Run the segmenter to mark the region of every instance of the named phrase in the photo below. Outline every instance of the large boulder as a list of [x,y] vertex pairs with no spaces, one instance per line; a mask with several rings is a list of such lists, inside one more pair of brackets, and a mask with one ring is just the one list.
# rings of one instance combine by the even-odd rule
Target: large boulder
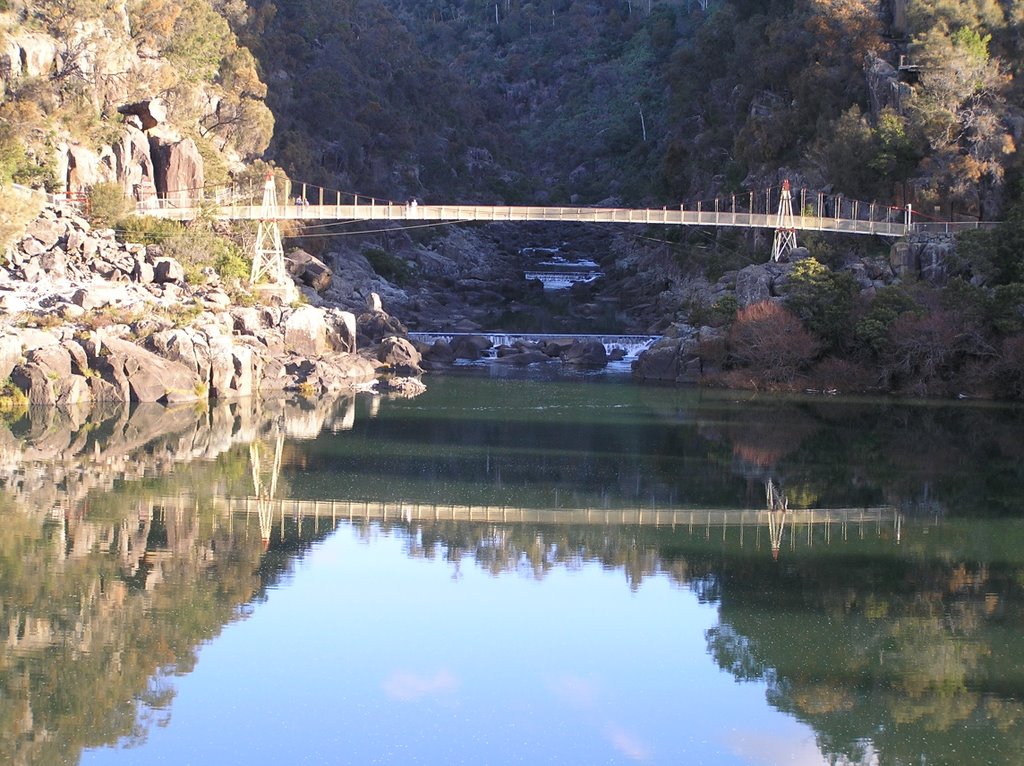
[[305,251],[300,249],[294,249],[285,256],[286,269],[291,276],[302,283],[311,287],[318,293],[322,293],[331,286],[333,274],[330,268],[321,261]]
[[205,382],[183,364],[166,359],[123,339],[107,336],[102,339],[102,353],[89,361],[105,380],[111,382],[123,392],[126,384],[130,401],[142,402],[163,402],[170,403],[195,400],[205,397]]
[[333,351],[355,353],[357,349],[357,325],[355,315],[350,312],[337,309],[330,309],[325,312],[325,319],[328,329],[328,342]]
[[130,115],[138,117],[143,130],[149,130],[164,122],[167,116],[167,106],[161,98],[154,98],[120,106],[117,111],[123,115]]
[[768,264],[755,264],[742,269],[736,274],[735,289],[737,303],[742,308],[768,300],[771,296],[772,275]]
[[632,367],[633,376],[640,380],[675,382],[680,373],[681,366],[680,343],[678,339],[664,339],[640,354]]
[[354,354],[342,353],[329,353],[317,358],[297,361],[287,366],[287,372],[292,381],[287,387],[318,394],[352,390],[367,385],[375,379],[376,371],[370,361]]
[[184,203],[200,195],[205,184],[204,167],[203,160],[194,142],[190,138],[180,139],[169,135],[153,134],[149,137],[154,166],[154,176],[157,193],[162,197],[177,203]]
[[421,363],[421,356],[412,343],[407,339],[395,336],[390,336],[382,340],[377,351],[377,360],[385,364],[391,371],[403,376],[413,376],[422,373]]
[[402,322],[383,311],[371,311],[361,314],[357,319],[357,327],[358,343],[362,347],[378,342],[385,337],[392,335],[404,336],[408,334],[408,330]]
[[124,125],[120,139],[113,145],[113,154],[118,179],[126,193],[138,201],[143,202],[151,198],[156,192],[155,181],[155,171],[148,138],[140,129],[130,125]]
[[480,359],[488,349],[492,348],[493,344],[491,340],[486,336],[474,335],[458,336],[451,341],[451,351],[455,358],[473,361]]
[[564,364],[588,367],[602,367],[607,365],[608,357],[604,344],[595,340],[575,341],[570,347],[561,352],[559,357]]
[[284,339],[286,349],[300,355],[309,357],[321,355],[329,350],[328,335],[328,329],[324,313],[320,310],[311,306],[300,306],[288,315],[283,321]]
[[210,346],[206,337],[200,333],[190,329],[175,328],[154,333],[148,340],[150,349],[162,357],[184,365],[201,381],[209,383],[212,367]]
[[90,148],[79,145],[69,145],[66,150],[66,166],[67,170],[66,181],[68,191],[84,191],[99,183],[115,181],[116,177],[112,168],[102,161],[100,154]]

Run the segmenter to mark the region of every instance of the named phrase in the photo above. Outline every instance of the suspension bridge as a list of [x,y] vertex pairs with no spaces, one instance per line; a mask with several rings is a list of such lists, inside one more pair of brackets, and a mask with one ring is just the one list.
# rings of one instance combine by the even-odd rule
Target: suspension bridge
[[269,173],[265,180],[261,203],[255,204],[255,197],[234,187],[202,198],[179,192],[138,204],[137,214],[184,221],[203,216],[226,220],[259,221],[251,277],[252,283],[287,284],[279,222],[347,222],[372,221],[414,224],[477,222],[571,222],[768,229],[774,231],[772,259],[778,261],[797,246],[796,232],[822,232],[902,238],[914,229],[912,206],[899,208],[802,190],[795,195],[786,180],[780,188],[724,197],[676,207],[632,208],[577,206],[489,206],[483,205],[398,203],[339,192],[305,184],[284,183],[284,205],[278,201],[278,181]]

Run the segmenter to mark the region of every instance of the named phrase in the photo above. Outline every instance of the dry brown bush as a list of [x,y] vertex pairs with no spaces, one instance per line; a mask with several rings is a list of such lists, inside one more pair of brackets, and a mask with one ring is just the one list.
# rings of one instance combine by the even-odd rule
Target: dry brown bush
[[749,306],[739,311],[731,329],[729,337],[729,349],[734,364],[746,368],[754,375],[769,385],[790,381],[815,358],[821,344],[803,325],[798,318],[778,302],[764,301]]

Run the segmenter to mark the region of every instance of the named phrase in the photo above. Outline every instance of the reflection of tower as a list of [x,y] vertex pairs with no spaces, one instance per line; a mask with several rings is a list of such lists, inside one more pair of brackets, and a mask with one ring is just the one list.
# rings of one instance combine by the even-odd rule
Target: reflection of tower
[[273,458],[269,474],[269,482],[263,481],[263,467],[261,457],[261,443],[257,441],[252,442],[249,447],[253,482],[256,498],[261,537],[265,550],[269,545],[273,515],[273,502],[276,492],[278,479],[281,465],[284,439],[283,434],[279,432],[276,437]]
[[778,560],[788,507],[788,498],[779,492],[773,481],[769,478],[765,483],[770,540],[773,560]]

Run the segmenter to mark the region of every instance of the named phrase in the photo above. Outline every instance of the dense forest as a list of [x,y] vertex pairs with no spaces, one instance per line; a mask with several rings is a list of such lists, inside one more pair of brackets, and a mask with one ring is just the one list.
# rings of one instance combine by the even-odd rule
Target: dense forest
[[812,189],[832,188],[846,195],[995,218],[1002,213],[1021,166],[1015,150],[1024,115],[1015,75],[1020,65],[1021,7],[1017,2],[896,2],[822,1],[640,3],[586,0],[543,2],[309,2],[251,2],[250,20],[235,30],[265,66],[269,103],[279,123],[270,151],[299,176],[346,183],[380,196],[482,194],[509,202],[544,199],[595,202],[607,197],[662,204],[777,184],[785,175]]
[[[1020,157],[1024,5],[1018,0],[685,0],[674,2],[619,0],[275,0],[43,0],[0,2],[0,31],[6,40],[51,39],[59,67],[37,71],[8,52],[0,65],[0,179],[60,190],[64,179],[52,158],[61,147],[81,143],[99,149],[114,139],[124,103],[158,96],[167,104],[168,120],[195,141],[207,164],[207,184],[236,180],[269,162],[293,179],[380,198],[511,203],[666,205],[776,186],[786,177],[801,188],[915,209],[940,220],[1003,221],[998,227],[962,236],[935,280],[892,279],[881,289],[856,284],[852,270],[865,247],[825,237],[808,238],[809,255],[771,308],[743,318],[729,302],[694,306],[677,298],[665,321],[718,325],[727,341],[708,347],[710,367],[743,372],[727,381],[801,386],[808,375],[828,386],[837,376],[850,388],[936,394],[1024,396],[1024,222]],[[719,232],[684,232],[673,245],[681,267],[668,280],[716,279],[760,258],[763,244]],[[751,334],[733,330],[738,319],[801,341],[783,363],[743,352]],[[6,201],[2,226],[16,213]],[[867,255],[888,257],[878,242]],[[806,335],[789,332],[794,320]]]

